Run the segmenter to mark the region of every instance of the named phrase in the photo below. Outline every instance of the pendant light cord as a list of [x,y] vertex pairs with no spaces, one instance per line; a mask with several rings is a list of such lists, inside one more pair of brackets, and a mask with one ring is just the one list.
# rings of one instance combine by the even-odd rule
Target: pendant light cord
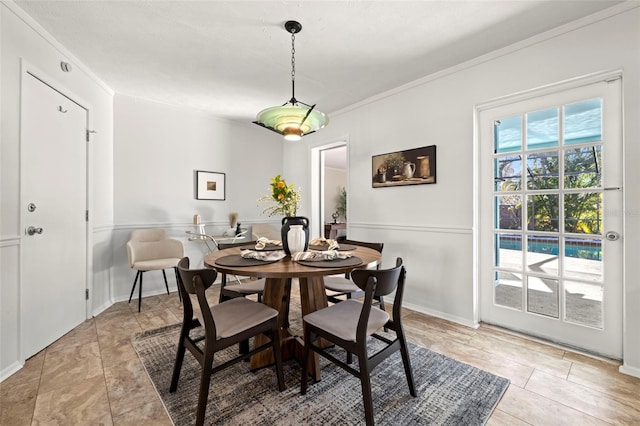
[[291,53],[292,57],[291,58],[291,63],[292,69],[291,73],[292,85],[292,98],[290,102],[293,104],[296,104],[295,93],[295,32],[291,32],[291,43],[292,41]]

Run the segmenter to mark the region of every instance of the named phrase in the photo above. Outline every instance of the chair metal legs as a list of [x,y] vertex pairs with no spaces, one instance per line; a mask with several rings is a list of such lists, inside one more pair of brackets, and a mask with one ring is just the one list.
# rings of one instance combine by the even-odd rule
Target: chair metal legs
[[[142,311],[141,310],[142,289],[143,273],[148,271],[138,270],[133,283],[132,288],[129,299],[129,303],[130,303],[136,287],[139,280],[138,295],[138,312]],[[182,296],[180,292],[178,283],[180,279],[177,267],[173,267],[176,279],[176,283],[178,290],[179,300],[182,301]],[[162,271],[166,289],[168,295],[170,294],[167,277],[164,268]]]
[[130,303],[133,294],[135,290],[138,279],[138,278],[141,274],[141,271],[137,271],[132,287],[130,295],[129,302]]
[[136,287],[136,285],[139,279],[139,285],[138,310],[139,313],[141,309],[142,289],[142,287],[143,275],[144,271],[138,270],[135,278],[134,281],[130,295],[129,302],[130,304],[131,299]]
[[168,283],[165,271],[163,268],[162,272],[165,284],[165,285],[167,292],[168,296],[170,294],[168,286]]

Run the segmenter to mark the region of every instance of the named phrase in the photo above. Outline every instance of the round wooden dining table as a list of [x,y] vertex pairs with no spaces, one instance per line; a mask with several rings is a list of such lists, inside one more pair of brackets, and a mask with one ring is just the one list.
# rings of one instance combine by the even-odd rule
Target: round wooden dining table
[[[328,306],[323,277],[329,275],[344,274],[356,269],[376,267],[381,261],[381,253],[375,250],[360,246],[356,246],[350,251],[356,259],[352,259],[348,266],[339,266],[346,262],[330,261],[308,262],[304,265],[294,261],[288,256],[276,262],[260,264],[253,266],[234,265],[230,266],[226,260],[236,258],[240,255],[242,247],[235,247],[213,252],[207,255],[204,260],[205,266],[216,269],[220,273],[232,274],[244,276],[266,278],[265,288],[262,298],[263,303],[279,311],[278,318],[281,340],[283,360],[294,358],[300,361],[302,357],[303,341],[302,336],[297,336],[290,330],[289,319],[289,307],[292,278],[299,279],[302,316]],[[266,350],[252,356],[250,368],[254,370],[274,363],[272,351]],[[319,357],[312,352],[310,371],[311,375],[316,381],[320,379]],[[256,339],[255,346],[259,345],[268,341],[266,336],[258,335]],[[217,263],[219,259],[224,264]],[[306,266],[310,264],[319,266]]]

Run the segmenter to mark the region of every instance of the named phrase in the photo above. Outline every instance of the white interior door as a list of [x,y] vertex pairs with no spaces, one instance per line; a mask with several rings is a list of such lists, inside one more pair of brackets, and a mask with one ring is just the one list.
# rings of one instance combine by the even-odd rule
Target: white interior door
[[619,78],[599,82],[481,110],[478,121],[480,138],[479,159],[479,273],[481,320],[615,358],[622,356],[622,198],[621,82]]
[[76,103],[30,74],[24,73],[22,87],[21,134],[21,222],[24,229],[21,246],[21,325],[24,358],[36,353],[75,327],[86,319],[86,256],[87,234],[85,213],[87,209],[86,141],[87,111]]

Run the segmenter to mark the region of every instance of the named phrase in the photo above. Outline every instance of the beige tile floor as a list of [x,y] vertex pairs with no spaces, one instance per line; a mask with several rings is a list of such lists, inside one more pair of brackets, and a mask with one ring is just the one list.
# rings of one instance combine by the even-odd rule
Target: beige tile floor
[[[0,384],[0,425],[86,425],[90,424],[121,425],[171,425],[170,421],[130,342],[132,335],[141,331],[179,322],[181,318],[181,306],[177,294],[143,298],[142,313],[137,313],[137,303],[117,303],[96,317],[85,322],[27,361],[25,367]],[[640,425],[640,379],[620,374],[617,363],[583,355],[484,325],[475,330],[440,319],[407,310],[404,314],[406,331],[410,341],[511,380],[511,384],[489,420],[489,425]],[[217,300],[217,286],[213,286],[211,300]]]

